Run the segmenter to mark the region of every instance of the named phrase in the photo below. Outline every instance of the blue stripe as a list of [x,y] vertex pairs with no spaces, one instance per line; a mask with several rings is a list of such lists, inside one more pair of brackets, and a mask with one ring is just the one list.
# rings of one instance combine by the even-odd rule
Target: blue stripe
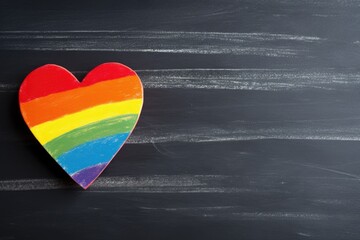
[[123,134],[114,135],[102,138],[82,144],[63,154],[57,158],[57,162],[63,167],[68,174],[72,174],[83,169],[97,164],[109,162],[113,157],[125,141],[129,133],[121,133]]

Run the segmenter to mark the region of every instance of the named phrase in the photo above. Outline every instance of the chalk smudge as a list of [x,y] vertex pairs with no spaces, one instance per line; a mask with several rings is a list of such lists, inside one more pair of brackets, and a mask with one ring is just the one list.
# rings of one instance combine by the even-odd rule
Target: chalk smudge
[[304,55],[309,50],[303,44],[316,44],[325,40],[315,36],[303,36],[286,34],[259,32],[252,33],[214,32],[193,32],[171,31],[98,31],[0,31],[0,50],[21,50],[44,51],[103,51],[126,52],[178,53],[191,54],[220,54],[243,55],[255,55],[271,57],[293,57],[299,55]]
[[[140,69],[136,71],[142,80],[145,88],[150,89],[201,89],[224,90],[272,91],[307,90],[311,89],[326,90],[350,90],[356,87],[360,87],[360,72],[348,71],[336,71],[332,69],[318,69],[317,71],[293,69],[203,69]],[[20,85],[16,84],[12,84],[0,83],[0,92],[10,92],[17,91]],[[73,73],[86,74],[88,71],[72,71]]]

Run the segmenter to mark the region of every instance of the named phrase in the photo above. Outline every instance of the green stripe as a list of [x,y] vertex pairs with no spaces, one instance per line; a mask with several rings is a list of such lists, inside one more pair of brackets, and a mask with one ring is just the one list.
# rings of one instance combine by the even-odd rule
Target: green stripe
[[130,132],[133,128],[136,123],[138,116],[137,114],[131,114],[127,115],[122,115],[112,118],[107,119],[80,127],[62,135],[45,144],[45,148],[50,154],[54,158],[56,158],[75,147],[87,142],[90,141],[108,136],[114,135],[114,134]]

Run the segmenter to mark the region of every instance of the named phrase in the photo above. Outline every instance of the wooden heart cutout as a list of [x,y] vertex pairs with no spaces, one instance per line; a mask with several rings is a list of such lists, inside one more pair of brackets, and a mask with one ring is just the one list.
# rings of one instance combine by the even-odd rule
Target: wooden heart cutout
[[63,67],[52,64],[47,64],[32,71],[25,79],[21,85],[19,92],[19,99],[22,116],[33,134],[41,144],[56,161],[72,178],[76,182],[85,189],[89,187],[107,166],[126,141],[135,127],[140,115],[143,103],[143,87],[140,79],[134,71],[128,67],[119,63],[105,63],[98,66],[88,73],[82,82],[79,82],[75,76]]

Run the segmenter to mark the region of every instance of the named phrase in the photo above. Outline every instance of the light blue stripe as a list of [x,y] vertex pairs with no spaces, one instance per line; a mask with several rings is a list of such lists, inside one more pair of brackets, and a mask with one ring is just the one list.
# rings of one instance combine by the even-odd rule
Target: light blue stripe
[[107,162],[111,160],[120,147],[125,141],[129,133],[121,133],[123,134],[114,135],[102,138],[82,144],[75,148],[63,154],[57,158],[57,161],[65,170],[70,175],[85,168],[98,164]]

